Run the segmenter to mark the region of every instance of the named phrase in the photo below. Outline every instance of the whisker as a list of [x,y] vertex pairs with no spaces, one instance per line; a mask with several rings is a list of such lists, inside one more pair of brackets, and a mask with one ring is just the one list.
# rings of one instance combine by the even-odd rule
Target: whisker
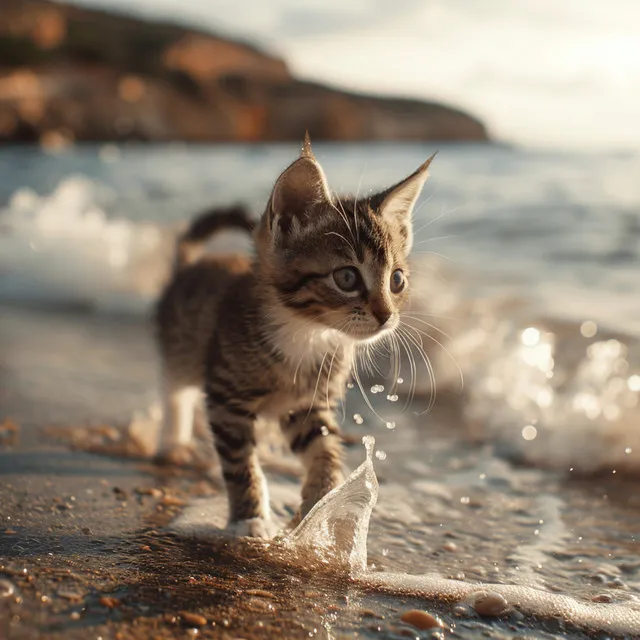
[[421,323],[445,336],[446,338],[451,339],[451,336],[444,331],[438,327],[412,315],[403,314],[401,319],[408,319],[416,321]]
[[430,394],[430,399],[429,404],[426,410],[418,414],[419,415],[430,412],[435,404],[437,390],[435,372],[429,359],[421,344],[403,327],[403,330],[406,337],[416,348],[420,354],[424,362],[428,372],[430,382],[432,387],[432,391]]
[[459,364],[451,352],[440,341],[430,334],[417,328],[412,326],[405,323],[401,323],[405,326],[409,327],[415,331],[423,334],[427,338],[433,342],[441,348],[449,357],[456,367],[459,375],[460,376],[461,392],[464,390],[464,378],[462,370]]

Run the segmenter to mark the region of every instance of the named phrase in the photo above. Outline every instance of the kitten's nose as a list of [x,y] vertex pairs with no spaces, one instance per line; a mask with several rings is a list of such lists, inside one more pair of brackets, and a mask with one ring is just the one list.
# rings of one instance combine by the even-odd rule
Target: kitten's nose
[[390,311],[387,307],[378,305],[372,305],[371,310],[372,313],[381,326],[385,325],[386,323],[392,315],[392,311]]

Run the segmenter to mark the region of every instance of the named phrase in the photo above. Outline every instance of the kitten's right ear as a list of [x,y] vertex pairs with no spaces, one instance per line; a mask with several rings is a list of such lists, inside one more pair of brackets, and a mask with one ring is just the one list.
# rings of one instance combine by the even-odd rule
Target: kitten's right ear
[[310,142],[307,133],[300,157],[285,170],[277,180],[272,192],[268,208],[269,226],[273,229],[276,222],[285,232],[297,223],[304,224],[304,218],[311,205],[321,202],[331,202],[331,194],[322,168],[312,153]]

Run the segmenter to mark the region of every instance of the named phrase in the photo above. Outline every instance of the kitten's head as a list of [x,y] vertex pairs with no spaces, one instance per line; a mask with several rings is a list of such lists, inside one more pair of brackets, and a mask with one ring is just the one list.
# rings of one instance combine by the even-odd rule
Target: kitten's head
[[378,194],[359,198],[339,197],[331,193],[321,166],[314,157],[307,137],[300,157],[281,174],[275,185],[258,230],[256,243],[262,276],[275,293],[278,307],[289,316],[308,321],[308,326],[334,329],[358,341],[373,340],[397,326],[400,312],[407,299],[409,284],[408,256],[412,245],[412,211],[428,175],[429,159],[412,174],[394,186]]

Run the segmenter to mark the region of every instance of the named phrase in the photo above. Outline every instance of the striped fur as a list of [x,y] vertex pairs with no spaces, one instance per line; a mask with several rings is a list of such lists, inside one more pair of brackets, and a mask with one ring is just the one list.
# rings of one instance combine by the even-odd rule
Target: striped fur
[[[358,199],[333,196],[306,139],[301,156],[278,178],[262,218],[254,231],[255,255],[251,258],[232,256],[203,257],[195,262],[180,259],[173,278],[162,295],[157,308],[158,343],[162,357],[166,422],[160,455],[171,458],[179,448],[190,446],[196,391],[205,391],[207,416],[221,462],[230,504],[230,525],[240,534],[267,536],[270,532],[270,514],[266,484],[256,455],[255,424],[259,418],[277,419],[293,451],[300,457],[306,469],[300,513],[303,517],[321,497],[343,481],[341,437],[334,410],[343,398],[355,348],[359,342],[375,340],[395,327],[408,290],[392,290],[399,269],[408,278],[407,257],[411,247],[411,211],[427,176],[428,161],[407,179],[383,193]],[[220,229],[215,212],[191,224],[199,233],[188,234],[190,254],[199,256],[198,244]],[[246,219],[227,214],[225,226],[247,228]],[[354,290],[344,291],[345,278],[356,281]],[[358,277],[343,270],[356,267]]]

